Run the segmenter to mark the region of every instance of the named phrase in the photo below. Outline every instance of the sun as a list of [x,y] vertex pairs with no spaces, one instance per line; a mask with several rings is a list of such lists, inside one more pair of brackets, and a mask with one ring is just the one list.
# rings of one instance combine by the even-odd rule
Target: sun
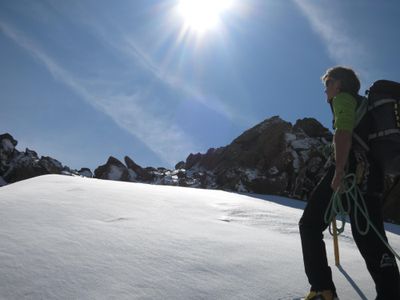
[[184,26],[190,29],[199,33],[203,33],[207,31],[212,30],[217,28],[221,22],[221,16],[224,12],[230,8],[232,0],[180,0],[177,7],[180,15],[183,17],[185,25]]

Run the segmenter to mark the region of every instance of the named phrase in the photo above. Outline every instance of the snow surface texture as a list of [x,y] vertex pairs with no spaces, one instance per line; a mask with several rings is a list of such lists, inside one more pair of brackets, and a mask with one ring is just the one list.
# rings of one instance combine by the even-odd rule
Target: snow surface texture
[[[272,196],[243,195],[221,191],[120,182],[56,175],[45,175],[6,186],[0,189],[0,299],[262,299],[293,299],[304,295],[309,287],[304,273],[297,222],[304,207],[303,202]],[[353,241],[349,225],[340,240],[341,260],[343,269],[333,268],[334,277],[341,299],[374,299],[375,294],[373,284]],[[389,239],[396,250],[400,249],[400,226],[387,225]],[[329,260],[333,265],[332,240],[328,234],[326,240]]]

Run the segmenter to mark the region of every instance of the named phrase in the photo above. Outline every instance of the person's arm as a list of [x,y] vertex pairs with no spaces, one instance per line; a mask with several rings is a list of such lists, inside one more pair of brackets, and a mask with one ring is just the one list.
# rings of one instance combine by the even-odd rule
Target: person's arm
[[354,125],[355,116],[356,100],[350,94],[342,93],[334,98],[333,102],[333,106],[335,118],[335,128],[336,128],[334,136],[335,160],[336,168],[334,177],[331,184],[332,189],[335,191],[339,188],[342,180],[345,175],[345,169],[348,159],[352,143],[352,132]]
[[352,142],[352,131],[345,130],[336,130],[333,138],[335,150],[335,160],[336,166],[335,171],[335,175],[332,181],[331,186],[334,191],[338,189],[345,174],[345,169],[350,151]]

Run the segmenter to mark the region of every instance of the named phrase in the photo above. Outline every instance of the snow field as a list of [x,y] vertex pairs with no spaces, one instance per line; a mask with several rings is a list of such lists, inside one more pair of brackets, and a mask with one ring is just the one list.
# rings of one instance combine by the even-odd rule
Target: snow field
[[[243,195],[221,191],[130,183],[55,175],[45,175],[0,188],[0,299],[291,299],[302,296],[308,291],[308,285],[304,272],[297,224],[304,206],[302,202],[273,196]],[[373,299],[375,294],[372,282],[350,234],[350,225],[340,240],[341,259],[344,271],[333,267],[335,281],[341,299]],[[390,225],[389,240],[396,249],[400,249],[399,226]],[[330,261],[333,266],[332,240],[327,233],[326,243]]]

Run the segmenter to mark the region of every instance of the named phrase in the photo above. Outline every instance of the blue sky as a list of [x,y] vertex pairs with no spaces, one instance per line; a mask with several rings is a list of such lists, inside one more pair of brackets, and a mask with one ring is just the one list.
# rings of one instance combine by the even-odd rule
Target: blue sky
[[150,0],[113,1],[93,0],[50,1],[2,0],[0,6],[0,133],[9,132],[19,141],[18,150],[35,149],[40,155],[51,156],[73,168],[89,167],[93,169],[105,162],[111,154],[121,160],[126,154],[141,166],[172,167],[190,153],[204,152],[209,148],[227,145],[244,131],[267,118],[276,115],[293,123],[299,118],[313,117],[329,128],[331,121],[330,111],[325,101],[324,89],[319,78],[328,67],[341,64],[355,68],[361,78],[363,91],[375,80],[383,78],[400,81],[399,55],[400,1],[343,0],[333,1],[231,0],[229,8],[219,14],[217,24],[211,29],[199,31],[189,25],[186,16],[178,11],[179,0],[154,1]]

